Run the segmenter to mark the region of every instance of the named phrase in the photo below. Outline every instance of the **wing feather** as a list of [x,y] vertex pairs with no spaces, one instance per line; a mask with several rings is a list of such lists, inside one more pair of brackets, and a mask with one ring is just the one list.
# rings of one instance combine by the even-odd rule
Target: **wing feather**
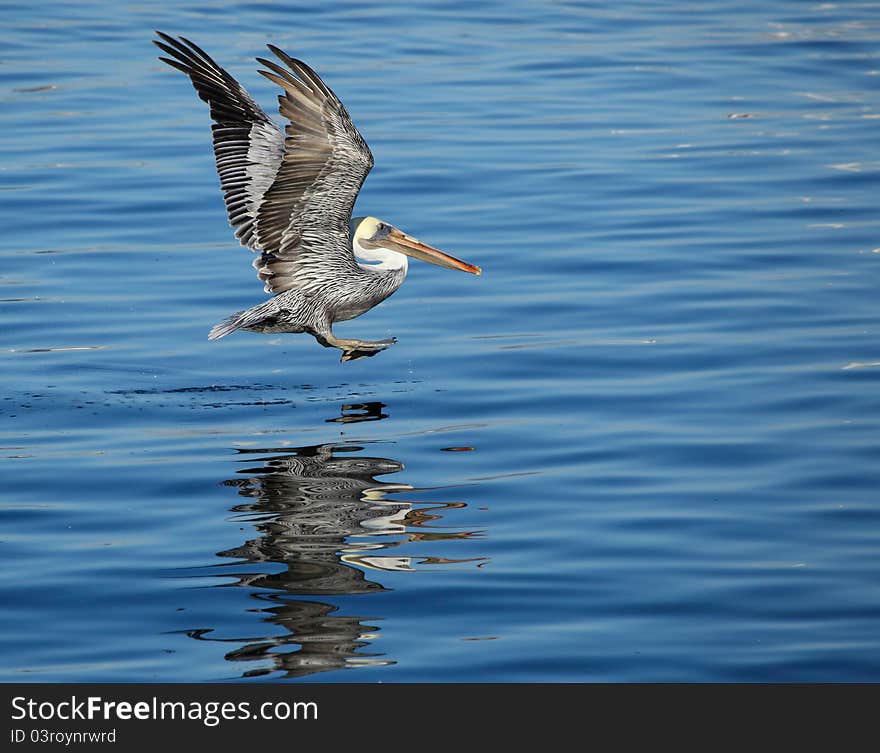
[[237,81],[198,46],[184,37],[176,39],[157,31],[160,39],[153,42],[170,57],[159,58],[189,76],[198,95],[210,106],[215,158],[229,220],[242,244],[261,254],[253,264],[268,293],[277,293],[297,287],[307,290],[341,273],[357,271],[348,226],[356,197],[373,164],[373,156],[339,99],[311,67],[272,45],[267,45],[280,62],[257,58],[266,69],[258,72],[284,90],[278,98],[280,114],[288,121],[282,133]]
[[302,61],[292,58],[275,46],[267,45],[284,66],[270,60],[257,59],[266,69],[259,72],[284,90],[279,97],[279,113],[288,120],[285,130],[285,151],[275,179],[263,198],[256,221],[259,236],[264,245],[264,253],[254,264],[268,291],[275,293],[295,287],[311,287],[335,272],[357,270],[348,230],[351,214],[358,192],[373,164],[372,154],[339,99],[312,69]]
[[154,44],[170,56],[159,59],[188,75],[199,97],[209,105],[213,125],[212,130],[215,159],[230,223],[241,243],[255,251],[263,251],[265,247],[258,235],[256,224],[258,212],[264,195],[274,180],[284,154],[284,136],[280,130],[235,79],[198,46],[184,37],[177,39],[156,31],[162,41],[154,40]]

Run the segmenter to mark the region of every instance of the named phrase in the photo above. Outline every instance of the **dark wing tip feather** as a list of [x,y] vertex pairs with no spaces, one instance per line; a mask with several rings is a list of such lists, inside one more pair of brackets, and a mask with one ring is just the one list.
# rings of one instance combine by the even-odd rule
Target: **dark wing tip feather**
[[291,59],[285,52],[276,46],[271,43],[267,43],[267,48],[271,51],[278,57],[282,60],[286,62]]
[[292,57],[276,46],[268,42],[267,46],[280,60],[290,67],[310,88],[318,90],[326,97],[332,100],[337,99],[333,93],[314,70],[301,60]]
[[192,73],[191,69],[184,64],[176,60],[161,56],[157,59],[175,68],[188,75]]
[[196,44],[187,38],[180,35],[180,40],[188,46],[189,46],[190,50],[194,52],[205,62],[213,67],[220,68],[220,67],[205,51]]
[[208,54],[192,41],[182,36],[176,39],[162,32],[156,31],[156,34],[164,41],[152,40],[155,45],[172,57],[185,64],[190,70],[184,72],[191,73],[198,72],[225,79],[228,85],[238,86],[225,70],[214,61]]
[[291,72],[272,62],[261,58],[257,58],[258,62],[271,69],[271,73],[268,71],[258,70],[259,73],[283,88],[287,91],[292,87],[298,92],[310,99],[315,100],[315,93],[308,86],[291,74]]
[[284,135],[231,74],[214,61],[202,48],[183,36],[176,38],[157,30],[153,43],[166,54],[158,59],[188,76],[200,99],[208,103],[211,113],[214,155],[230,223],[240,243],[258,251],[261,243],[255,227],[258,208],[276,173],[284,151]]
[[257,62],[273,71],[279,75],[287,79],[293,78],[290,71],[279,65],[275,62],[261,57],[256,57]]
[[[258,70],[258,73],[274,83],[286,89],[287,81],[276,74],[271,72],[262,70]],[[285,95],[281,94],[280,97],[282,97]]]
[[173,40],[168,44],[153,39],[153,44],[184,66],[176,65],[168,58],[160,57],[161,60],[170,64],[186,73],[191,75],[200,72],[204,74],[209,72],[210,68],[207,67],[204,62],[195,57],[192,52]]
[[160,37],[162,41],[152,40],[154,44],[170,54],[182,54],[189,58],[193,56],[194,51],[181,41],[183,38],[178,39],[164,33],[156,31],[156,35]]

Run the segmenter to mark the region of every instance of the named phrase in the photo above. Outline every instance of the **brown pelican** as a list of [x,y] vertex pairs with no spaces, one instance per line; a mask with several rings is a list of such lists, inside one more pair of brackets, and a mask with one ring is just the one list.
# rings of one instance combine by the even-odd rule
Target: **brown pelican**
[[322,346],[342,349],[342,362],[373,355],[393,344],[397,339],[371,341],[337,338],[331,330],[334,322],[352,319],[374,307],[398,289],[407,274],[407,256],[479,275],[482,269],[445,254],[375,217],[351,217],[356,196],[373,163],[372,154],[338,98],[309,66],[268,44],[282,64],[257,57],[266,69],[258,72],[285,90],[279,96],[280,114],[289,120],[283,133],[229,73],[193,42],[156,32],[162,41],[152,41],[169,56],[159,59],[187,74],[200,98],[208,103],[213,124],[213,147],[230,223],[240,243],[260,255],[252,263],[272,299],[231,316],[211,330],[209,339],[218,339],[238,329],[268,333],[311,333]]

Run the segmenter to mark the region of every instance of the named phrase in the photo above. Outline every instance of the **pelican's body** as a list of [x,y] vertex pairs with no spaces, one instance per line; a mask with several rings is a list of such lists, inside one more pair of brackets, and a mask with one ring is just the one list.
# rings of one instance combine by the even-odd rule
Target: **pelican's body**
[[233,315],[213,328],[208,336],[214,340],[239,329],[269,333],[311,333],[323,346],[341,348],[343,361],[377,354],[396,340],[367,341],[337,338],[332,331],[333,322],[351,319],[374,307],[398,289],[406,277],[408,256],[479,275],[481,270],[427,245],[374,217],[350,218],[356,196],[373,163],[372,154],[337,97],[307,65],[268,45],[287,68],[269,60],[257,59],[270,70],[259,72],[285,89],[279,97],[281,114],[290,120],[283,133],[232,77],[190,40],[178,40],[157,32],[163,41],[154,43],[171,56],[162,60],[187,74],[200,97],[209,104],[212,118],[214,149],[230,222],[242,244],[260,254],[253,263],[267,292],[276,294],[263,303]]

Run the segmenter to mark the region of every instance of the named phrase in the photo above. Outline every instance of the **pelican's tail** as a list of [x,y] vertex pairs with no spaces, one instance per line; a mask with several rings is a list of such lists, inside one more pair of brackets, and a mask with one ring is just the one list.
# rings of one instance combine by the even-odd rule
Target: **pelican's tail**
[[269,333],[303,333],[304,328],[279,316],[283,313],[291,313],[278,301],[279,295],[258,305],[248,309],[236,312],[223,321],[214,326],[208,336],[210,340],[215,340],[223,337],[237,330],[245,330]]
[[213,340],[219,339],[239,329],[248,324],[248,318],[246,315],[251,312],[250,311],[240,311],[235,313],[223,321],[214,326],[209,332],[208,339]]

